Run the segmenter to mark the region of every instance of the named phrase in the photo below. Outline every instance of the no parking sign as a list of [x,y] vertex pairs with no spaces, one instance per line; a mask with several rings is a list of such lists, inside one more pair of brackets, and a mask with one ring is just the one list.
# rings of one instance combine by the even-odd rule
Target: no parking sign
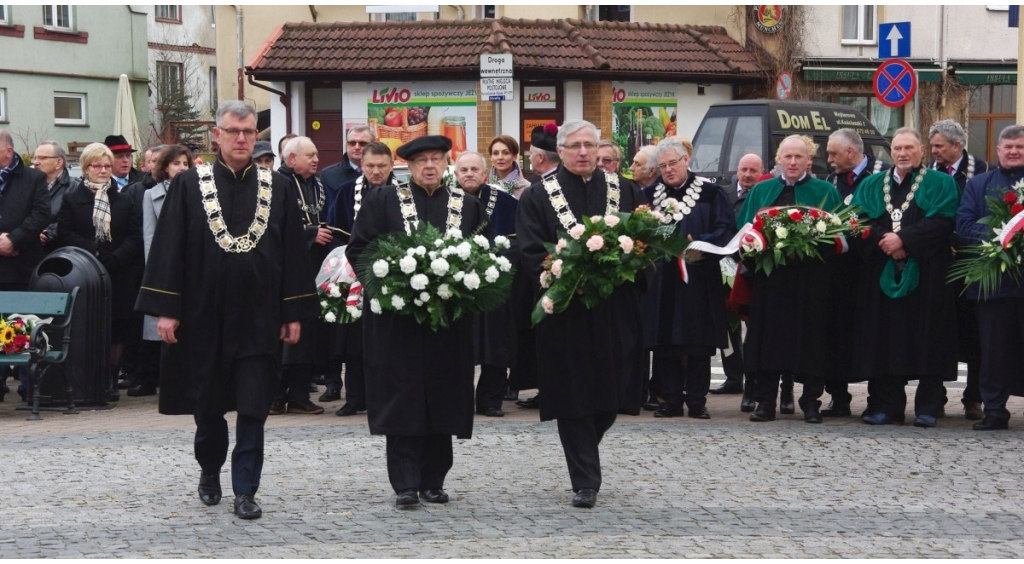
[[881,103],[889,107],[901,107],[911,100],[917,88],[917,74],[910,64],[901,59],[892,59],[882,63],[875,72],[873,82],[874,93]]

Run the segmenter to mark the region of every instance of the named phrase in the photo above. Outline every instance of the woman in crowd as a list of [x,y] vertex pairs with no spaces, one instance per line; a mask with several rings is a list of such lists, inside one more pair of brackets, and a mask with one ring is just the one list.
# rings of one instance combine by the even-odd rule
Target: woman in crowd
[[501,135],[494,138],[490,143],[488,150],[492,165],[487,183],[491,185],[500,187],[518,199],[525,188],[529,187],[531,182],[524,178],[518,162],[519,150],[519,143],[509,135]]

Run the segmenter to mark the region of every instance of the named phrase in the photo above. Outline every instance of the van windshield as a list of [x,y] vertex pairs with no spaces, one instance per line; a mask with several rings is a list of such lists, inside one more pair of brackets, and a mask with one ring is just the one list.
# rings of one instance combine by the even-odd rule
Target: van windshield
[[763,158],[764,116],[738,116],[735,124],[729,157],[727,171],[738,171],[740,159],[745,155],[751,153]]
[[729,116],[721,117],[706,117],[694,139],[694,152],[689,166],[690,170],[696,173],[703,173],[717,175],[720,171],[722,152]]

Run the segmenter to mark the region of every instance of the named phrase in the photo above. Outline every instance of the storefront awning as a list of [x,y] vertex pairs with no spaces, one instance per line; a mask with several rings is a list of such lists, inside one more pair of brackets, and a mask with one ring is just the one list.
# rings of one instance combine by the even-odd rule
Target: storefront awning
[[1017,70],[1016,66],[966,66],[954,65],[954,76],[957,83],[969,85],[982,84],[1017,84]]
[[[806,63],[802,70],[803,78],[809,81],[832,82],[872,82],[876,71],[882,61],[865,64],[858,64],[854,65],[844,64],[828,65],[810,64]],[[931,63],[917,64],[911,62],[912,67],[918,72],[918,82],[940,82],[942,74],[942,70]]]

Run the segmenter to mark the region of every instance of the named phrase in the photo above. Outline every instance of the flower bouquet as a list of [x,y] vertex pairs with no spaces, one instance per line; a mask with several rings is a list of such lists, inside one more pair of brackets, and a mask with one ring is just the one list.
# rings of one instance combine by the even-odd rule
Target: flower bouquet
[[512,262],[496,253],[510,247],[509,240],[503,236],[495,237],[493,244],[480,233],[465,239],[458,230],[451,230],[444,235],[434,226],[428,224],[410,233],[394,232],[379,237],[368,245],[357,266],[359,278],[363,282],[365,297],[373,313],[378,314],[385,311],[414,316],[419,324],[429,323],[432,330],[448,326],[465,315],[493,310],[507,301],[510,295],[513,273]]
[[16,354],[27,350],[30,346],[30,340],[32,325],[18,316],[12,316],[9,318],[0,317],[0,354]]
[[1002,283],[1004,275],[1009,275],[1015,282],[1022,278],[1022,257],[1024,257],[1024,239],[1021,235],[1024,224],[1024,178],[1013,185],[1007,193],[1001,198],[986,196],[986,203],[992,215],[979,219],[979,223],[992,227],[994,234],[993,238],[980,244],[964,248],[960,251],[965,257],[953,263],[949,271],[949,280],[962,280],[966,286],[978,282],[980,297],[983,299],[997,291]]
[[741,257],[754,259],[757,271],[764,271],[767,276],[777,267],[786,264],[787,258],[801,260],[809,257],[823,260],[819,250],[819,244],[836,245],[837,254],[847,251],[846,234],[853,234],[866,238],[871,230],[857,219],[857,210],[853,206],[834,212],[827,212],[817,208],[805,206],[771,207],[758,210],[751,229],[741,236]]
[[616,287],[627,281],[634,281],[637,272],[663,259],[678,259],[687,245],[687,239],[677,232],[674,223],[664,221],[670,216],[641,205],[632,213],[616,213],[611,215],[586,217],[567,232],[560,232],[557,244],[545,243],[549,254],[543,264],[539,285],[547,290],[536,305],[531,317],[534,326],[548,315],[564,311],[575,296],[588,308],[592,308],[611,295]]
[[322,263],[320,271],[315,279],[321,307],[321,319],[329,323],[350,323],[360,318],[362,313],[362,286],[358,280],[354,270],[344,254],[346,247],[342,246],[331,251]]

